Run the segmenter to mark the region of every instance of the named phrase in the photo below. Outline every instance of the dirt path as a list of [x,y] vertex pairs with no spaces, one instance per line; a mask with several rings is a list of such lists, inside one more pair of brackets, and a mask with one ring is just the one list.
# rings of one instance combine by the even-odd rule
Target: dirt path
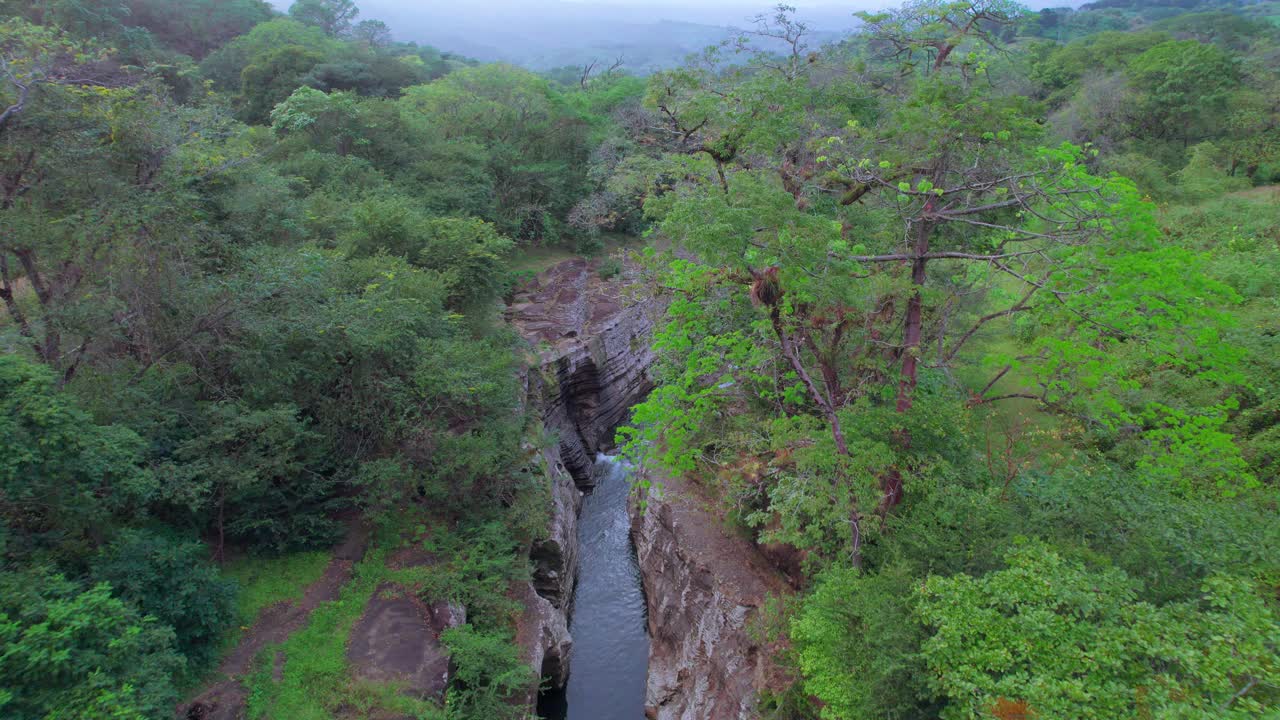
[[[350,523],[345,540],[333,551],[333,558],[320,578],[306,588],[301,600],[293,603],[281,602],[263,611],[235,648],[224,658],[217,669],[216,676],[221,679],[190,701],[179,706],[176,715],[182,720],[239,720],[244,717],[247,689],[240,680],[253,669],[253,661],[265,647],[284,642],[293,633],[305,627],[312,611],[322,603],[338,599],[341,590],[352,577],[354,565],[362,559],[368,543],[370,528],[359,520]],[[283,665],[283,657],[277,657],[275,663],[278,673]]]

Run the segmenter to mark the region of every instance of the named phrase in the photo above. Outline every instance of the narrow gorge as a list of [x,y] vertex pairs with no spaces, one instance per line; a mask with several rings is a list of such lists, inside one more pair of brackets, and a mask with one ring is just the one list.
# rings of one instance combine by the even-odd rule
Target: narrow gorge
[[[596,522],[594,514],[582,515],[584,493],[591,493],[598,478],[626,482],[613,467],[596,468],[598,456],[611,449],[615,430],[654,386],[649,371],[655,360],[651,335],[664,305],[630,268],[606,280],[595,263],[574,258],[543,272],[516,295],[507,311],[508,320],[530,344],[536,356],[525,381],[527,403],[540,409],[544,429],[557,439],[541,456],[551,479],[552,516],[547,537],[531,547],[535,575],[524,594],[525,611],[519,623],[518,640],[527,663],[541,675],[545,688],[565,689],[576,663],[571,626],[576,613],[580,622],[614,622],[617,618],[581,603],[611,602],[595,592],[575,595],[586,550],[580,546],[580,522]],[[643,591],[649,646],[642,708],[616,707],[597,719],[714,720],[751,717],[758,692],[776,685],[775,672],[750,625],[769,594],[787,591],[785,582],[751,542],[728,532],[714,506],[691,484],[675,478],[659,480],[644,504],[629,502],[630,532]],[[564,717],[562,707],[548,711],[547,717]],[[626,568],[612,568],[609,575],[625,577]]]

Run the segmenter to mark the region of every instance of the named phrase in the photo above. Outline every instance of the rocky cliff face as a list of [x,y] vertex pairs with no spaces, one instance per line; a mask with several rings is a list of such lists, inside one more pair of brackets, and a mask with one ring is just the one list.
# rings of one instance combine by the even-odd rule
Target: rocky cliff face
[[507,311],[507,319],[530,343],[535,359],[525,379],[527,405],[540,411],[543,428],[557,436],[557,445],[542,453],[540,461],[551,482],[552,516],[546,537],[534,543],[529,551],[535,567],[533,580],[524,594],[525,611],[518,624],[518,641],[531,668],[560,688],[568,678],[572,642],[567,626],[577,574],[577,528],[583,488],[589,487],[596,454],[611,448],[613,435],[630,408],[653,387],[647,372],[653,361],[650,339],[656,307],[652,299],[643,299],[629,272],[610,279],[601,278],[595,263],[575,258],[543,272],[518,293]]
[[667,479],[651,492],[644,512],[634,507],[632,532],[646,595],[651,642],[645,712],[649,720],[744,720],[755,716],[755,701],[761,690],[781,688],[786,682],[770,661],[772,648],[762,646],[750,626],[769,595],[788,592],[786,581],[749,540],[728,532],[714,506],[695,485],[679,479]]
[[651,338],[655,317],[662,309],[628,270],[608,280],[600,278],[596,264],[580,259],[562,262],[539,276],[515,297],[506,314],[511,324],[534,345],[538,372],[530,376],[530,394],[541,407],[545,427],[558,435],[561,459],[580,487],[590,483],[590,472],[598,452],[610,450],[615,430],[625,419],[630,408],[654,387],[647,371],[654,361]]
[[[509,321],[532,344],[536,359],[525,381],[529,404],[541,409],[542,425],[557,436],[558,444],[541,457],[552,480],[553,516],[547,537],[531,547],[535,576],[527,591],[518,639],[532,667],[559,686],[569,673],[572,642],[567,629],[577,569],[577,517],[581,504],[580,488],[588,488],[596,453],[610,449],[614,432],[630,410],[654,386],[647,372],[654,360],[650,336],[661,307],[628,273],[608,281],[600,278],[593,263],[571,259],[543,273],[516,296],[507,313]],[[761,690],[780,688],[782,681],[750,627],[769,594],[788,592],[786,581],[748,540],[728,533],[714,507],[696,487],[681,480],[668,480],[649,499],[646,513],[633,512],[633,534],[646,596],[651,643],[645,716],[655,720],[736,720],[754,717],[755,700]]]

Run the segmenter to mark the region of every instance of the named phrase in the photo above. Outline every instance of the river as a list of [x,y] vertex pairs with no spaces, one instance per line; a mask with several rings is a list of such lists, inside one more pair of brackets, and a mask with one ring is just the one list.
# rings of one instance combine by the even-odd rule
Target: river
[[627,506],[630,484],[629,469],[622,461],[601,455],[594,468],[596,487],[584,500],[579,521],[579,572],[570,627],[573,644],[570,676],[564,692],[544,693],[539,702],[539,715],[548,720],[643,720],[649,641],[646,626],[646,608],[630,532],[630,521]]

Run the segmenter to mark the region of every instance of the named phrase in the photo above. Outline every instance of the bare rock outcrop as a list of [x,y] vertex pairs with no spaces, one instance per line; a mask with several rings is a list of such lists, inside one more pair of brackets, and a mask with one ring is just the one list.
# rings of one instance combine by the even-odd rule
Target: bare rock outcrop
[[654,387],[648,371],[654,360],[651,339],[655,316],[663,310],[648,288],[639,285],[633,270],[627,267],[611,278],[601,278],[598,263],[576,258],[560,263],[539,275],[515,296],[507,311],[508,320],[534,347],[537,368],[529,377],[529,394],[541,408],[545,428],[558,434],[561,460],[582,488],[591,483],[591,470],[597,453],[611,449],[614,431],[625,419],[630,408]]
[[736,536],[724,526],[720,514],[695,485],[679,478],[665,480],[651,491],[644,512],[634,503],[632,531],[646,596],[651,641],[645,714],[651,720],[742,720],[755,717],[755,702],[760,690],[781,688],[785,681],[770,661],[771,648],[762,645],[750,626],[768,597],[790,591],[787,582],[748,539]]
[[376,682],[395,682],[402,686],[402,691],[420,698],[442,698],[450,677],[450,661],[447,651],[439,642],[443,630],[465,624],[465,609],[447,602],[425,603],[414,592],[390,583],[384,583],[377,588],[351,633],[346,654],[357,677]]
[[525,611],[517,620],[517,643],[522,650],[526,662],[537,674],[557,687],[563,687],[568,677],[572,643],[568,623],[578,566],[577,527],[582,494],[559,458],[559,448],[552,448],[541,453],[542,473],[551,484],[551,513],[546,536],[533,542],[530,549],[530,556],[534,566],[533,579],[521,592],[520,599]]
[[577,575],[577,528],[583,488],[589,487],[596,454],[611,447],[613,434],[628,412],[653,387],[647,371],[654,359],[650,341],[656,302],[636,284],[633,272],[626,270],[610,278],[600,277],[599,262],[573,258],[544,271],[517,293],[507,311],[507,320],[529,342],[534,361],[525,378],[526,404],[539,413],[544,430],[557,436],[556,446],[541,453],[542,473],[550,480],[552,512],[546,536],[533,542],[529,552],[534,565],[534,578],[523,594],[524,612],[518,621],[518,641],[530,666],[557,687],[563,686],[569,675],[572,641],[567,627]]

